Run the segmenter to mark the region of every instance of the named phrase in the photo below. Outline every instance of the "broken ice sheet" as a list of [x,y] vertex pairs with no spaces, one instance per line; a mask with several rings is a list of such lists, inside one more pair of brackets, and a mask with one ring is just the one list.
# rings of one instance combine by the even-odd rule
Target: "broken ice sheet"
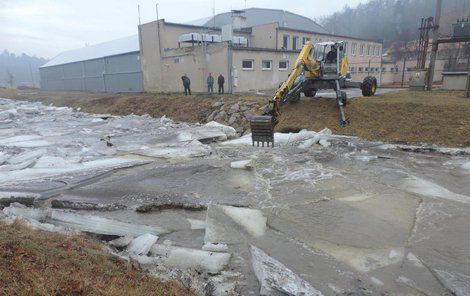
[[263,251],[255,246],[251,246],[252,263],[253,269],[260,284],[260,295],[276,295],[275,292],[280,292],[289,295],[302,295],[319,296],[323,294],[297,275],[283,264],[268,255]]

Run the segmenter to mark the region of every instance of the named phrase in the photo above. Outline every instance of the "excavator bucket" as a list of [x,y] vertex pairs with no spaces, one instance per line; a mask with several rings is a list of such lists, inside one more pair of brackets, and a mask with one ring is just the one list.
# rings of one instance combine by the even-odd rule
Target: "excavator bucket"
[[256,141],[258,148],[262,143],[262,148],[266,142],[268,148],[271,142],[271,147],[274,147],[274,121],[273,116],[254,116],[250,121],[251,130],[252,134],[252,138],[253,146],[255,146]]

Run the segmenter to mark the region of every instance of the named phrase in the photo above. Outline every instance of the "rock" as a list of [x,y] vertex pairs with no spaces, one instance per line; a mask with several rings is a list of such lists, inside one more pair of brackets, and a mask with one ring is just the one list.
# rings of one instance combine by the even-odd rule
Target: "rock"
[[221,120],[225,121],[227,117],[227,113],[226,112],[222,110],[222,111],[217,114],[214,119],[215,121],[220,120]]
[[249,110],[249,107],[245,105],[241,105],[243,106],[240,106],[240,111],[243,111],[241,112]]
[[125,236],[112,240],[108,242],[109,245],[118,248],[124,248],[126,247],[132,242],[133,238],[128,236]]
[[51,202],[51,207],[54,208],[66,209],[81,210],[94,211],[92,210],[101,211],[110,211],[126,209],[127,207],[124,205],[115,203],[109,204],[94,203],[84,202],[77,202],[64,200],[60,200],[52,199]]
[[238,118],[239,117],[235,114],[234,114],[229,118],[228,122],[228,126],[229,125],[235,124],[234,123]]
[[238,112],[240,108],[238,103],[236,103],[232,105],[229,109],[228,113],[231,114]]
[[143,234],[131,241],[127,249],[129,253],[134,255],[143,256],[147,255],[152,247],[157,241],[159,237],[148,233],[145,234]]
[[253,162],[250,158],[250,160],[245,160],[235,161],[230,163],[230,167],[236,169],[251,169],[255,166],[253,166]]
[[212,107],[215,108],[219,107],[224,105],[224,102],[219,102],[221,101],[217,102],[216,102],[212,104]]
[[194,249],[180,247],[168,246],[156,244],[150,249],[150,254],[159,258],[164,265],[183,269],[194,269],[201,272],[206,272],[210,274],[219,274],[228,264],[231,256],[227,253],[215,253]]
[[293,272],[280,262],[269,256],[263,251],[255,246],[251,246],[252,263],[253,269],[260,284],[260,295],[276,295],[280,292],[286,295],[300,295],[319,296],[323,294]]
[[219,111],[215,110],[208,116],[206,121],[209,122],[213,120],[217,114],[217,112]]

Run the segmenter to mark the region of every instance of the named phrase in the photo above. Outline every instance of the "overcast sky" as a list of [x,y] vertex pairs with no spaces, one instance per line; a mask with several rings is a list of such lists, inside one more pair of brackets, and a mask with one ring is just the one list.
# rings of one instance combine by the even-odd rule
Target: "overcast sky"
[[142,24],[156,19],[155,3],[159,3],[159,17],[168,21],[183,23],[212,15],[214,6],[216,14],[234,9],[240,9],[253,7],[283,9],[312,18],[328,15],[343,8],[347,4],[352,7],[367,0],[290,0],[220,0],[65,0],[0,0],[0,50],[6,49],[17,54],[23,53],[49,58],[53,57],[62,51],[81,47],[135,34],[137,34],[138,17],[137,6],[140,5]]

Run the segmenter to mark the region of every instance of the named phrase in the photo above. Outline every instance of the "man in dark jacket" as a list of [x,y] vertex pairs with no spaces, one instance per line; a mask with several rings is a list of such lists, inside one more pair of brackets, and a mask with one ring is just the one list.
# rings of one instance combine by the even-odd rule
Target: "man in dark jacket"
[[225,80],[223,75],[221,73],[218,77],[218,87],[219,85],[218,93],[221,94],[221,93],[224,94],[224,84]]
[[210,72],[208,78],[207,76],[207,81],[208,93],[213,93],[213,89],[214,79]]
[[186,95],[188,95],[188,92],[190,96],[191,95],[190,84],[190,80],[187,76],[187,74],[184,74],[181,78],[183,83],[185,94]]

